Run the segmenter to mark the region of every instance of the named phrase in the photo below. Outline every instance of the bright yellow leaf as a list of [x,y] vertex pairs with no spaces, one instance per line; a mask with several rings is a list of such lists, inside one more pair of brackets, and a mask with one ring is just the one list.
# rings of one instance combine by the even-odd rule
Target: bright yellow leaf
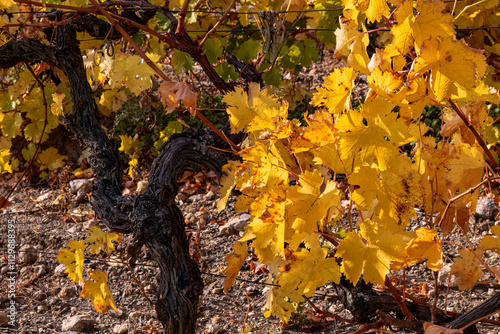
[[434,271],[440,270],[443,264],[442,253],[442,247],[440,239],[436,229],[429,229],[425,227],[421,227],[416,232],[416,236],[409,244],[406,250],[406,258],[404,262],[397,262],[393,263],[392,268],[394,270],[398,270],[403,267],[417,262],[427,258],[427,262],[426,263],[428,268]]
[[89,249],[91,254],[97,254],[101,251],[105,251],[108,255],[115,250],[114,243],[113,245],[112,241],[119,243],[123,242],[120,234],[116,232],[111,232],[107,233],[103,232],[99,226],[91,226],[87,232],[88,236],[85,240],[85,243],[89,244]]
[[456,281],[461,291],[468,290],[472,289],[482,273],[481,269],[479,266],[480,263],[478,258],[482,258],[484,251],[480,249],[478,249],[473,253],[467,249],[459,249],[460,257],[453,258],[454,263],[451,267],[450,274],[458,276]]
[[83,283],[83,277],[84,256],[85,244],[83,240],[78,241],[76,240],[69,241],[67,247],[70,249],[61,249],[57,257],[58,261],[66,266],[65,273],[68,273],[68,277],[75,283],[79,284]]
[[404,261],[404,251],[410,241],[415,234],[411,232],[395,231],[388,230],[379,225],[375,222],[370,220],[366,220],[359,225],[361,231],[357,232],[348,232],[346,238],[342,240],[337,248],[336,257],[342,259],[341,271],[353,284],[357,283],[362,273],[366,282],[370,282],[374,284],[384,284],[385,277],[390,271],[390,261]]
[[478,246],[480,248],[484,250],[492,250],[500,254],[500,227],[499,225],[495,225],[490,227],[492,232],[495,236],[488,235],[483,237]]
[[244,263],[248,255],[247,244],[244,240],[243,242],[237,240],[233,246],[234,252],[231,254],[226,255],[225,259],[228,264],[226,271],[226,277],[224,281],[224,291],[226,292],[229,290],[238,274],[241,267]]
[[229,116],[229,120],[231,125],[231,133],[236,133],[242,131],[257,117],[261,118],[263,120],[267,119],[266,115],[262,115],[262,110],[269,109],[279,109],[279,103],[268,95],[266,90],[261,91],[258,83],[249,83],[248,95],[243,89],[236,87],[234,92],[229,93],[223,98],[223,102],[228,104],[227,112]]
[[108,285],[108,278],[106,274],[98,270],[91,270],[90,275],[91,279],[87,280],[81,293],[80,296],[85,298],[92,299],[93,306],[97,312],[101,313],[105,313],[110,308],[118,312]]
[[317,92],[315,93],[311,102],[314,106],[326,106],[331,113],[339,113],[350,108],[350,96],[357,73],[350,67],[345,67],[347,68],[336,69],[327,77],[325,78],[324,87],[317,88]]
[[65,94],[63,93],[53,93],[52,96],[52,98],[54,102],[50,106],[52,114],[56,116],[62,116],[64,115],[63,106],[63,100],[65,96]]
[[454,35],[443,40],[433,37],[423,43],[422,51],[415,61],[412,72],[414,77],[421,75],[430,70],[430,80],[431,86],[438,100],[442,101],[449,98],[457,92],[457,85],[462,87],[467,90],[472,90],[477,84],[477,80],[481,78],[484,74],[486,69],[486,60],[482,51],[473,49],[466,45],[463,40],[455,40]]

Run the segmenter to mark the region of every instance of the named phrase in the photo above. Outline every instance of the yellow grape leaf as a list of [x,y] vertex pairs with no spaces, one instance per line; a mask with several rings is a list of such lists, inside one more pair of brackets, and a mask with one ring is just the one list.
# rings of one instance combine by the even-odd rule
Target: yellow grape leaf
[[15,5],[15,1],[11,0],[1,0],[0,3],[0,10],[8,9],[12,6]]
[[229,263],[226,270],[226,277],[224,281],[224,291],[226,292],[229,290],[238,274],[241,267],[244,263],[248,254],[247,245],[246,241],[236,241],[234,245],[233,244],[234,253],[226,255],[225,261]]
[[248,127],[255,117],[258,117],[265,121],[269,117],[262,113],[262,110],[276,108],[274,109],[279,109],[279,103],[267,94],[267,90],[260,90],[260,85],[257,83],[249,83],[248,95],[242,88],[236,87],[234,92],[230,92],[223,97],[223,102],[228,104],[227,112],[229,116],[229,120],[231,125],[231,133],[238,133]]
[[101,95],[99,102],[101,106],[99,109],[102,114],[109,117],[112,113],[117,112],[126,101],[128,101],[129,97],[124,90],[105,90]]
[[76,240],[69,241],[67,247],[70,249],[61,249],[58,254],[57,259],[62,264],[66,265],[65,273],[68,273],[68,277],[75,283],[79,284],[83,283],[83,277],[84,256],[85,244],[83,240],[78,241]]
[[37,159],[40,164],[40,170],[48,169],[53,170],[64,166],[67,156],[60,155],[55,147],[50,147],[40,153],[37,157]]
[[413,46],[419,54],[423,46],[423,43],[432,37],[437,38],[446,38],[455,35],[453,21],[453,17],[449,14],[442,13],[446,5],[441,0],[418,0],[416,6],[418,14],[415,18],[412,1],[404,1],[398,8],[395,13],[397,24],[392,26],[391,31],[394,36],[393,43],[398,50],[404,55],[410,51]]
[[491,227],[492,234],[493,233],[496,237],[488,235],[484,236],[482,240],[480,242],[478,246],[480,248],[484,250],[492,250],[500,254],[500,227],[499,225],[495,225]]
[[80,296],[85,298],[92,299],[93,306],[97,312],[101,313],[105,313],[110,308],[118,312],[108,285],[108,278],[106,274],[98,270],[91,270],[90,275],[91,279],[87,280],[81,293]]
[[64,114],[63,107],[62,103],[65,96],[65,94],[63,93],[53,93],[52,96],[53,102],[50,107],[51,109],[52,114],[56,115],[57,116],[63,116]]
[[354,191],[352,197],[364,218],[368,218],[374,215],[378,217],[378,221],[384,222],[384,228],[397,230],[403,228],[409,224],[409,217],[416,217],[414,206],[422,206],[422,187],[420,183],[420,178],[415,167],[410,158],[402,155],[398,155],[393,158],[390,168],[384,171],[380,170],[376,165],[372,167],[364,165],[356,168],[354,173],[349,177],[349,183],[361,186]]
[[443,264],[442,255],[442,247],[440,239],[436,229],[429,229],[425,227],[422,227],[415,231],[416,236],[409,244],[406,249],[406,258],[404,262],[394,262],[392,266],[392,270],[398,270],[403,267],[417,262],[426,258],[428,259],[426,263],[428,268],[434,271],[440,270]]
[[339,113],[350,108],[350,96],[357,73],[350,67],[345,67],[347,68],[336,69],[327,77],[325,79],[324,84],[324,88],[321,87],[317,88],[317,92],[313,96],[311,103],[315,106],[326,106],[331,113]]
[[[324,178],[317,169],[312,172],[306,171],[299,176],[299,185],[292,186],[287,194],[287,199],[291,204],[288,210],[288,218],[292,224],[292,228],[297,232],[313,233],[317,228],[318,222],[322,227],[322,220],[326,218],[326,222],[330,220],[341,212],[338,208],[340,205],[340,191],[336,186],[336,182],[330,181],[324,182]],[[323,186],[325,190],[320,190]]]
[[116,52],[114,61],[112,63],[112,68],[110,74],[110,83],[112,89],[118,88],[123,85],[136,95],[138,95],[144,91],[152,87],[152,82],[150,76],[155,74],[156,72],[144,62],[140,56],[136,55],[128,56],[125,54],[120,52]]
[[484,252],[482,249],[478,249],[473,253],[467,249],[459,249],[460,257],[453,258],[454,263],[451,267],[450,274],[458,276],[456,281],[461,291],[468,290],[472,289],[482,273],[480,266],[479,267],[480,262],[478,258],[482,258]]
[[88,229],[91,231],[87,231],[88,236],[85,240],[85,243],[89,244],[90,254],[98,254],[101,250],[105,252],[109,255],[111,253],[115,250],[114,243],[113,245],[112,241],[119,243],[123,242],[120,234],[116,232],[111,232],[107,233],[103,232],[99,226],[93,226]]
[[190,85],[184,82],[179,82],[165,81],[160,85],[158,89],[160,96],[161,101],[166,109],[167,113],[174,111],[181,101],[192,116],[196,116],[197,100],[197,94],[193,90]]
[[221,212],[226,206],[228,198],[235,186],[235,174],[237,169],[240,162],[238,161],[230,160],[227,164],[223,166],[222,171],[224,174],[220,180],[222,187],[220,191],[221,196],[217,204],[218,211]]
[[364,74],[369,74],[367,67],[370,60],[367,53],[366,48],[369,43],[369,35],[358,31],[358,25],[353,21],[344,18],[340,18],[340,28],[335,30],[336,40],[335,57],[347,56],[347,60],[348,66],[353,68],[354,70]]
[[132,138],[131,136],[123,135],[119,135],[119,136],[121,140],[121,144],[119,148],[119,151],[121,151],[130,156],[131,156],[138,150],[139,140],[138,138]]
[[13,112],[0,112],[0,120],[1,126],[0,124],[1,131],[3,136],[14,138],[16,136],[20,134],[21,130],[20,131],[23,120],[20,112],[11,111]]
[[402,75],[398,73],[389,71],[383,71],[379,68],[375,68],[367,78],[368,83],[373,92],[382,97],[394,103],[399,104],[406,96],[406,86],[405,88]]
[[291,262],[288,265],[284,266],[287,270],[280,273],[274,282],[283,289],[290,291],[298,289],[299,294],[305,294],[309,296],[314,294],[317,287],[325,284],[329,281],[338,283],[341,277],[340,268],[333,257],[327,258],[328,251],[318,246],[308,250],[303,248],[298,252],[293,252],[291,256],[286,258]]
[[336,257],[342,258],[342,262],[341,271],[353,284],[357,284],[362,272],[365,280],[374,284],[384,284],[385,277],[390,271],[390,261],[404,261],[404,251],[408,244],[414,236],[413,232],[394,231],[388,230],[379,225],[375,222],[370,220],[365,220],[359,226],[360,232],[348,232],[346,238],[342,240],[337,248]]
[[467,90],[471,90],[477,85],[476,81],[482,77],[486,70],[486,60],[482,51],[473,49],[466,45],[463,40],[455,40],[453,35],[443,40],[434,37],[424,42],[422,51],[415,61],[412,72],[414,77],[419,76],[430,70],[431,71],[430,78],[431,86],[439,102],[451,97],[457,91],[457,84]]
[[402,145],[406,142],[411,141],[418,132],[415,128],[406,126],[403,120],[399,119],[397,113],[391,113],[392,105],[380,98],[377,98],[381,102],[374,107],[369,102],[365,102],[362,111],[352,110],[341,116],[335,124],[335,126],[339,131],[341,159],[344,160],[354,156],[364,162],[370,164],[376,162],[379,166],[381,170],[385,170],[393,157],[398,155],[398,146]]
[[380,21],[383,17],[389,17],[390,11],[386,0],[348,0],[343,2],[344,6],[344,15],[352,20],[357,20],[359,13],[364,13],[370,22]]
[[253,174],[249,175],[248,184],[249,187],[255,186],[260,187],[266,186],[271,189],[280,184],[288,184],[289,175],[285,161],[285,158],[282,157],[282,153],[274,143],[270,143],[267,145],[261,141],[258,141],[255,145],[244,150],[239,154],[244,158],[244,163],[240,166],[248,168]]
[[0,151],[0,173],[13,173],[14,171],[13,165],[11,163],[11,158],[12,156],[9,149],[4,149]]
[[[289,301],[290,300],[297,302],[303,301],[303,297],[296,291],[285,291],[278,287],[273,286],[269,292],[266,303],[263,308],[264,314],[266,318],[274,314],[287,324],[292,314],[296,309]],[[273,284],[272,277],[266,282],[269,284]]]

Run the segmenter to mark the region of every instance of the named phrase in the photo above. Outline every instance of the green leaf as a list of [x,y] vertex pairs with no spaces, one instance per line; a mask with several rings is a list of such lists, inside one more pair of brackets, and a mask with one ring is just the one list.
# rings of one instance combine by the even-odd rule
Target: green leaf
[[239,75],[234,69],[233,65],[230,65],[225,62],[221,63],[219,63],[215,68],[216,71],[221,77],[224,81],[228,81],[229,78],[233,80],[237,80],[239,76]]
[[282,76],[281,72],[278,66],[274,66],[274,68],[273,69],[262,74],[262,78],[267,86],[271,85],[277,87],[280,85]]
[[234,54],[240,60],[244,62],[248,62],[255,58],[256,58],[257,54],[260,50],[262,46],[262,41],[254,40],[251,39],[241,44]]
[[218,58],[218,57],[222,57],[223,53],[223,48],[221,47],[222,41],[222,40],[218,38],[214,38],[212,39],[208,39],[205,43],[202,48],[205,52],[205,54],[209,62],[213,64],[213,63],[217,62]]
[[192,69],[194,61],[190,55],[186,53],[181,51],[175,50],[170,63],[173,68],[174,68],[174,72],[177,74],[183,70],[181,69],[185,69],[188,72],[191,68]]

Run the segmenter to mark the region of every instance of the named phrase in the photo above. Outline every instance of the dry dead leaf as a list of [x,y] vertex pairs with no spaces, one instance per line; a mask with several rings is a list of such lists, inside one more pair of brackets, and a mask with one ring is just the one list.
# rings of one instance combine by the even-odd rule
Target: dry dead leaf
[[461,334],[464,332],[463,331],[456,329],[451,329],[447,328],[427,322],[425,322],[424,325],[424,330],[425,330],[424,334]]
[[189,111],[192,116],[196,116],[196,105],[197,95],[187,83],[181,82],[164,82],[159,86],[158,90],[160,94],[160,98],[166,109],[167,113],[172,112],[179,104],[182,101],[187,110]]

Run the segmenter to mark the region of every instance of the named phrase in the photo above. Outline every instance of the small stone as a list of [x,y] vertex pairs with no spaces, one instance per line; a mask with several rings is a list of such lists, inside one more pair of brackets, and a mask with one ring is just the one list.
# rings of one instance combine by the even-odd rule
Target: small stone
[[63,277],[67,275],[65,272],[66,268],[66,265],[62,264],[60,264],[55,268],[54,273],[56,276]]
[[47,293],[44,292],[40,290],[34,293],[33,298],[34,300],[39,301],[43,300],[47,298]]
[[137,185],[136,193],[139,194],[139,195],[144,193],[147,188],[148,182],[147,180],[143,180],[138,182]]
[[39,305],[37,308],[37,312],[43,312],[48,310],[50,308],[45,304],[41,304],[43,305]]
[[129,318],[134,321],[136,322],[140,322],[139,321],[143,316],[143,312],[136,311],[129,313]]
[[212,294],[221,294],[223,292],[223,288],[219,287],[215,288],[214,287],[211,291]]
[[62,325],[62,331],[86,331],[90,330],[94,327],[95,323],[93,319],[90,316],[86,315],[77,315],[63,320]]
[[489,296],[493,296],[495,293],[495,289],[492,288],[488,288],[487,295]]
[[112,332],[115,334],[125,334],[129,332],[128,324],[126,323],[122,324],[118,324],[113,327]]
[[52,191],[49,191],[39,196],[35,199],[35,202],[39,203],[40,202],[46,201],[46,200],[50,199],[53,193]]
[[250,214],[244,213],[244,214],[229,219],[227,223],[226,224],[221,226],[219,230],[220,234],[231,235],[236,235],[241,231],[243,231],[248,224],[251,218]]
[[220,326],[217,324],[210,323],[206,325],[205,329],[205,333],[210,334],[215,334],[220,332]]
[[116,318],[120,318],[123,316],[123,312],[120,308],[117,313],[115,310],[111,309],[107,312],[113,317]]
[[77,194],[74,200],[74,202],[75,206],[79,204],[84,201],[86,196],[86,192],[81,189],[79,190],[78,190]]
[[7,326],[10,320],[6,313],[4,312],[0,312],[0,327]]
[[447,283],[449,279],[451,269],[450,265],[444,265],[439,271],[438,278],[439,282],[443,283]]
[[28,245],[25,245],[20,248],[19,253],[19,259],[20,263],[23,263],[27,265],[32,264],[36,262],[38,258],[38,255],[34,248]]
[[222,322],[223,320],[220,316],[216,316],[212,318],[211,322],[212,324],[216,324]]
[[82,227],[85,229],[89,229],[91,226],[98,225],[98,220],[97,220],[93,218],[94,219],[91,219],[82,223]]
[[495,202],[492,198],[486,197],[479,197],[477,203],[475,216],[485,219],[489,219],[493,217],[493,213],[495,209]]
[[20,272],[20,276],[24,276],[30,273],[31,269],[31,268],[32,267],[29,266],[21,268]]
[[4,275],[4,274],[8,272],[9,270],[8,266],[7,265],[3,267],[2,267],[0,271],[0,274]]
[[187,200],[187,196],[186,195],[182,193],[178,193],[176,197],[177,200],[184,202]]
[[93,183],[93,179],[76,179],[70,181],[69,184],[70,189],[71,193],[75,194],[80,190],[81,190],[86,193],[90,193]]
[[41,264],[34,267],[34,273],[37,277],[41,277],[43,275],[47,272],[45,264]]
[[72,297],[76,295],[76,290],[75,292],[74,288],[67,286],[63,286],[65,287],[62,287],[58,295],[58,297],[62,298],[67,297],[67,298]]

